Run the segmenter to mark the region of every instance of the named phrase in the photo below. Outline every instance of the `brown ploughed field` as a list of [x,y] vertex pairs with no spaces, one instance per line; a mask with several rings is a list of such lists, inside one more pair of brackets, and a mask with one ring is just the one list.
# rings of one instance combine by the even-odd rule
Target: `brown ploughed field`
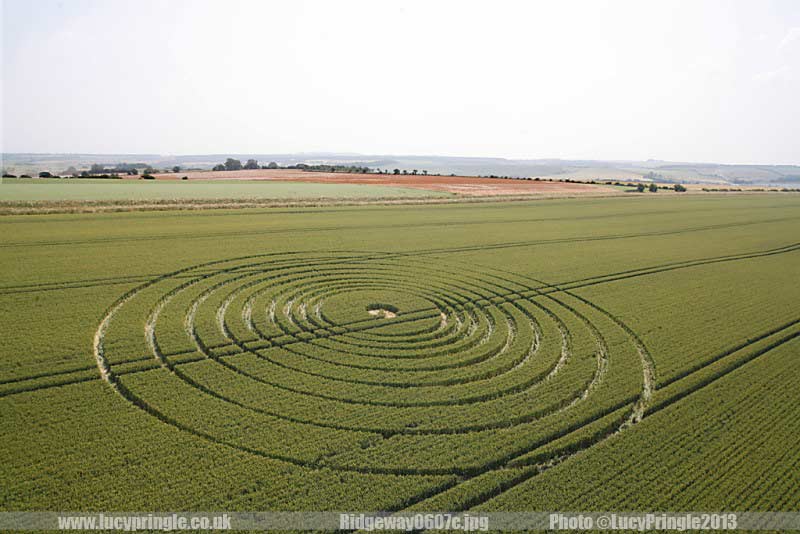
[[185,175],[191,180],[242,180],[265,181],[291,181],[296,182],[362,184],[401,187],[447,192],[472,196],[492,196],[549,194],[614,193],[614,188],[598,185],[527,180],[496,179],[458,176],[364,174],[313,172],[290,169],[272,170],[208,171],[195,171],[173,174],[157,174],[156,179],[179,179]]

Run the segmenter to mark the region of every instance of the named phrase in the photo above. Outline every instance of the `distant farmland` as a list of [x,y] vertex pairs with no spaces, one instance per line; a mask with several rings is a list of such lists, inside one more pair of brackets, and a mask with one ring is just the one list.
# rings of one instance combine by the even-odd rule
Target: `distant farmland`
[[286,169],[277,171],[265,170],[213,172],[209,171],[157,174],[154,179],[143,179],[140,175],[105,178],[4,178],[0,186],[0,215],[17,214],[180,209],[230,208],[393,203],[410,203],[476,201],[495,199],[553,198],[575,196],[606,196],[624,193],[624,188],[589,184],[463,177],[458,177],[307,172]]
[[[0,455],[0,507],[5,510],[646,510],[797,510],[800,505],[800,304],[800,196],[780,195],[695,197],[592,198],[499,203],[35,216],[7,216],[0,220],[0,311],[5,336],[0,348]],[[339,187],[331,184],[244,184],[229,187]],[[132,183],[107,186],[136,189],[161,185]],[[170,183],[164,187],[210,187],[219,185]]]
[[278,199],[321,198],[337,199],[358,198],[446,196],[446,194],[415,189],[377,185],[307,183],[297,182],[266,182],[175,181],[118,179],[14,179],[5,178],[0,186],[0,201],[120,200],[217,199]]
[[[254,170],[224,171],[197,171],[183,174],[191,180],[206,180],[210,179],[226,181],[289,182],[344,185],[349,184],[388,186],[472,196],[554,195],[599,194],[614,192],[614,188],[606,185],[555,182],[527,179],[523,180],[465,176],[445,176],[414,174],[366,174],[331,172],[312,172],[290,169],[268,170]],[[167,173],[156,175],[161,180],[177,180],[180,175]]]

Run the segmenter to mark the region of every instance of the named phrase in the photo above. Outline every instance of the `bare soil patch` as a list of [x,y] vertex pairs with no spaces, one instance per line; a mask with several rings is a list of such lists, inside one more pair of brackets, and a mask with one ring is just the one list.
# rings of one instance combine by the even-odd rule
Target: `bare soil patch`
[[399,309],[392,305],[388,304],[369,304],[366,309],[369,315],[380,318],[388,319],[395,318],[399,312]]
[[397,313],[389,310],[383,309],[370,309],[368,311],[369,315],[377,317],[390,319],[391,318],[395,318],[397,315]]

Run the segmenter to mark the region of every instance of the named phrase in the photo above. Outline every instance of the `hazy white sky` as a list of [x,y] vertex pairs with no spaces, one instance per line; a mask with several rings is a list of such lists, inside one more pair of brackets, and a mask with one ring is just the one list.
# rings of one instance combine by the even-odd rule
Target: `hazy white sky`
[[523,158],[656,159],[742,163],[800,163],[800,1],[501,1],[287,1],[5,0],[3,4],[2,151],[177,154],[324,151],[373,153],[496,156]]

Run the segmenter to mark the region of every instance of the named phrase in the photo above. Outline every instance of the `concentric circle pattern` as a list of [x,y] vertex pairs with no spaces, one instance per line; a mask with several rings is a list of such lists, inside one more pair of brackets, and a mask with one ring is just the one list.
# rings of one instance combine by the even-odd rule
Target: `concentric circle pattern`
[[103,375],[122,396],[168,425],[240,451],[311,467],[386,474],[477,474],[535,460],[542,451],[575,451],[586,433],[609,433],[637,420],[650,392],[647,356],[635,337],[619,320],[579,296],[522,276],[424,256],[340,251],[336,252],[266,254],[196,265],[153,280],[122,296],[108,311],[95,337],[95,353]]

